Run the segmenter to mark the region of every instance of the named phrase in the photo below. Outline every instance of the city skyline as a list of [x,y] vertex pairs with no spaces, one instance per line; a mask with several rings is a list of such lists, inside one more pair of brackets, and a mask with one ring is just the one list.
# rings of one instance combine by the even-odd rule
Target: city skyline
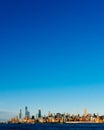
[[43,115],[41,109],[38,109],[38,113],[37,113],[33,115],[29,114],[31,113],[28,108],[26,105],[25,108],[24,115],[22,109],[20,109],[20,112],[16,116],[11,118],[8,122],[11,123],[33,123],[31,124],[40,123],[75,123],[73,122],[80,123],[78,122],[83,123],[104,123],[104,115],[99,115],[99,113],[89,113],[86,108],[84,109],[83,114],[75,113],[77,114],[70,114],[70,112],[60,113],[61,112],[55,113],[49,111],[48,113],[47,113]]
[[104,107],[103,102],[104,96],[103,92],[104,92],[104,35],[104,10],[103,6],[104,4],[103,0],[97,1],[99,0],[78,0],[54,0],[50,1],[46,0],[29,0],[16,1],[10,0],[11,1],[5,0],[0,2],[0,46],[0,112],[2,117],[6,118],[13,113],[17,113],[19,108],[23,109],[25,105],[26,106],[30,106],[30,111],[33,113],[40,108],[41,108],[45,114],[47,111],[60,112],[62,113],[70,111],[70,113],[81,113],[85,107],[88,109],[90,113],[98,113],[102,115],[104,114]]
[[70,113],[70,111],[65,112],[63,113],[59,112],[59,111],[55,113],[56,112],[48,111],[46,113],[42,113],[44,112],[39,108],[40,109],[36,110],[37,111],[35,114],[35,111],[33,115],[33,112],[31,115],[31,112],[28,107],[29,106],[25,106],[23,110],[22,111],[21,107],[17,113],[18,114],[13,117],[12,115],[12,118],[16,118],[21,119],[27,118],[28,119],[33,117],[34,115],[34,118],[38,118],[45,117],[57,114],[59,114],[59,113],[63,115],[63,114],[67,115],[71,115],[78,116],[76,115],[87,117],[87,115],[91,115],[94,116],[92,115],[104,116],[104,115],[99,115],[99,113],[92,113],[88,112],[87,108],[84,108],[82,113],[76,112],[78,113]]

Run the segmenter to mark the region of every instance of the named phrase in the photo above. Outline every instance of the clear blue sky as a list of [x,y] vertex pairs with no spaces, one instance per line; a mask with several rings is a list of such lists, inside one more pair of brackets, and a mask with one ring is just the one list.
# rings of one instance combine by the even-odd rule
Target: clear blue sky
[[23,109],[27,105],[32,114],[36,113],[38,108],[41,108],[43,113],[45,113],[49,111],[54,112],[58,112],[81,113],[85,107],[91,112],[98,112],[104,115],[104,107],[103,102],[104,96],[103,92],[104,92],[104,0],[1,0],[0,3],[0,111],[12,112],[17,113],[21,107]]

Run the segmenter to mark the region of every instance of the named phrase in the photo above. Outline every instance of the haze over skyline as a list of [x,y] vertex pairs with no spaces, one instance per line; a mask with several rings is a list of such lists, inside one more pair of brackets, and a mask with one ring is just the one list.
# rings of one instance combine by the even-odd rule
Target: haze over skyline
[[1,0],[0,3],[0,111],[18,112],[20,108],[24,109],[25,106],[28,106],[30,110],[33,114],[36,113],[39,108],[41,108],[43,113],[50,111],[55,112],[83,113],[83,109],[86,107],[90,113],[97,112],[100,114],[104,114],[104,107],[103,102],[104,96],[103,91],[104,93],[104,1],[102,0],[45,0],[29,0],[31,1],[25,0],[8,0]]

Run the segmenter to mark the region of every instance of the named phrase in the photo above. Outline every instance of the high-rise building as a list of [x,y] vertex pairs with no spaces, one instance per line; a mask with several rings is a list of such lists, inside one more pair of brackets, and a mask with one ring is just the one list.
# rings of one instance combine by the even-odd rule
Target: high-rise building
[[87,116],[87,109],[85,107],[83,115],[86,116]]
[[41,118],[41,109],[39,109],[38,112],[38,118]]
[[22,117],[22,110],[20,108],[19,119],[23,118]]
[[28,107],[26,105],[25,110],[25,118],[28,114]]
[[52,116],[51,115],[50,110],[48,113],[48,117]]
[[25,118],[28,117],[29,119],[30,115],[30,112],[28,111],[28,107],[26,105],[25,110]]

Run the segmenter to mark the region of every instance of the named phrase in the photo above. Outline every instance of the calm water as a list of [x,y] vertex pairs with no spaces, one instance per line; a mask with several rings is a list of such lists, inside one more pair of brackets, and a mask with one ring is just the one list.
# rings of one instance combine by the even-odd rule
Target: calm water
[[34,125],[30,124],[0,124],[0,130],[104,130],[104,124],[32,124]]

